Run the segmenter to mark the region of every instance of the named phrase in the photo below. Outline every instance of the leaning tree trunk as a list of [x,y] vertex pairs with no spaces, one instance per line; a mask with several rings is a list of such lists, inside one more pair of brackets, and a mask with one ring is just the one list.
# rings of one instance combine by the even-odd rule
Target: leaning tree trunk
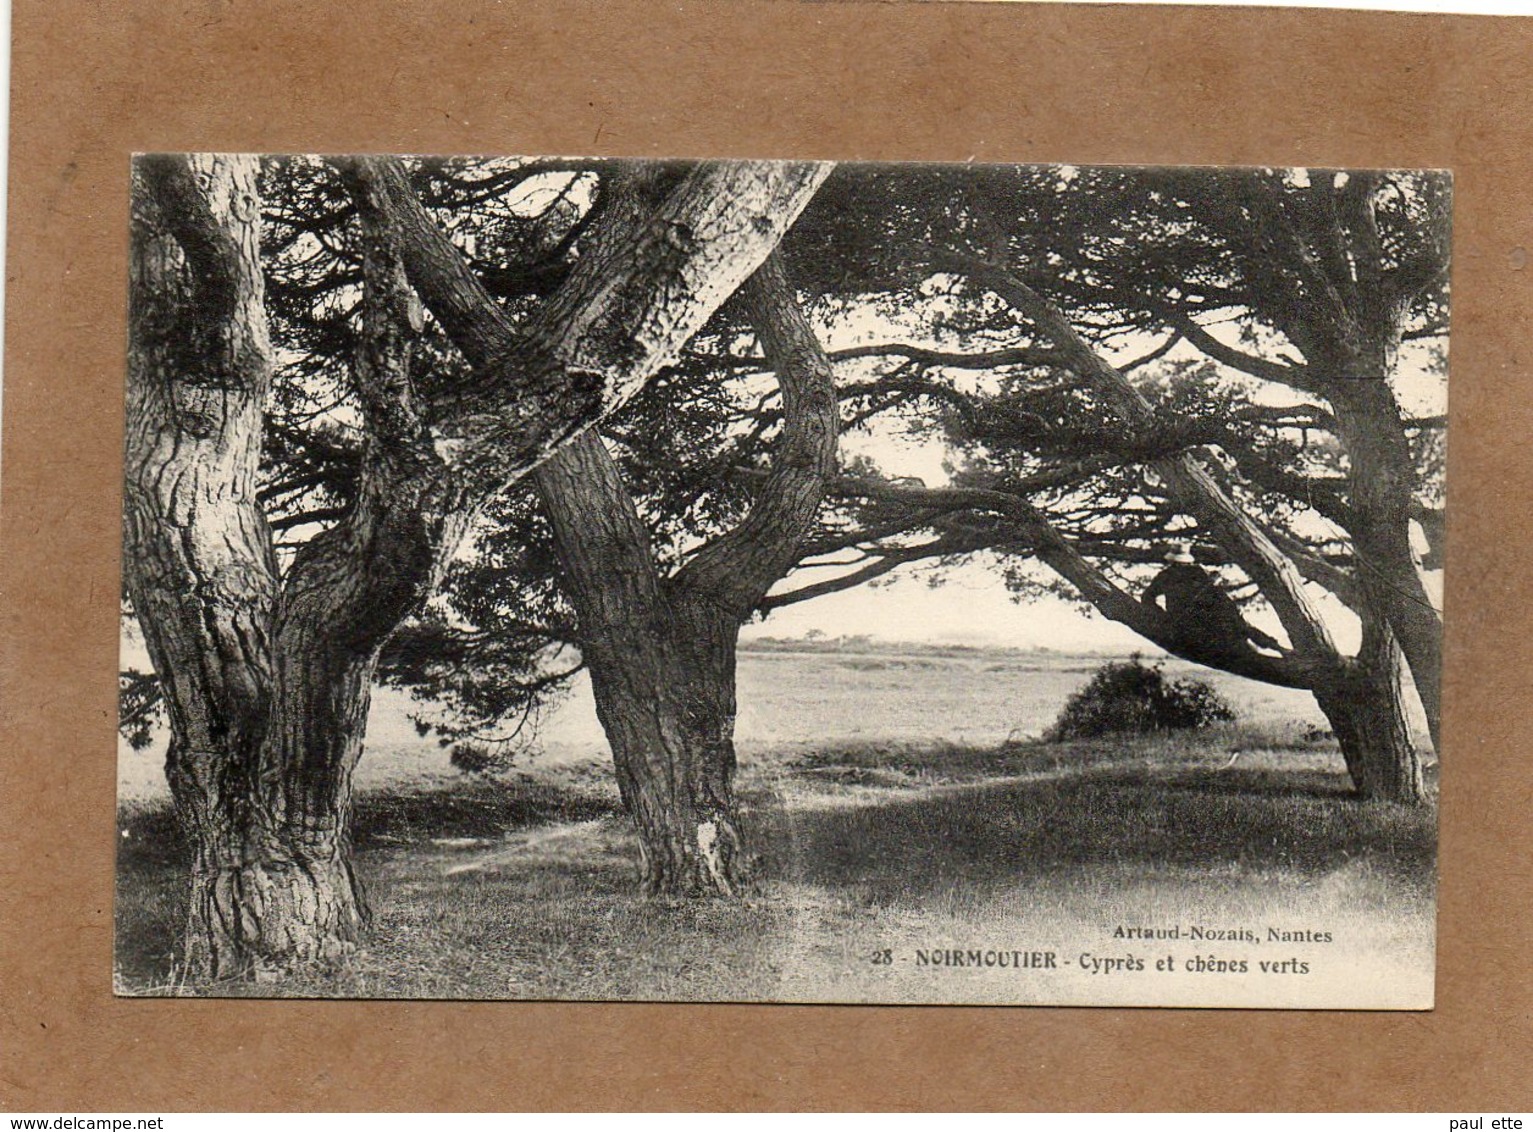
[[[1351,173],[1344,188],[1322,179],[1309,186],[1310,201],[1296,211],[1297,200],[1270,179],[1250,181],[1216,208],[1224,217],[1225,236],[1255,255],[1265,277],[1255,289],[1257,313],[1270,317],[1306,359],[1280,376],[1329,400],[1348,462],[1346,531],[1351,538],[1357,578],[1368,604],[1388,621],[1424,708],[1432,742],[1440,751],[1442,622],[1425,589],[1408,534],[1418,477],[1401,411],[1391,384],[1405,327],[1415,301],[1446,276],[1448,265],[1448,217],[1434,191],[1421,196],[1425,210],[1412,242],[1391,249],[1381,233],[1377,208],[1381,178],[1370,173]],[[1226,191],[1243,183],[1238,179],[1224,182]]]
[[646,886],[659,891],[734,884],[719,849],[730,835],[711,813],[731,806],[727,796],[702,799],[691,792],[686,742],[663,678],[673,674],[668,621],[647,537],[600,441],[581,430],[622,403],[668,361],[767,256],[830,171],[824,164],[727,162],[699,164],[659,196],[651,175],[617,176],[600,226],[564,285],[519,332],[414,199],[403,170],[391,159],[362,159],[347,166],[358,204],[387,217],[412,284],[473,369],[475,389],[448,393],[453,409],[436,425],[443,446],[460,450],[454,466],[475,491],[502,489],[534,466],[547,461],[537,484],[546,500],[558,495],[570,508],[555,522],[560,553],[582,616],[592,627],[585,645],[600,708],[614,740],[625,798],[635,807],[647,842]]
[[[1181,504],[1220,542],[1271,602],[1295,648],[1297,673],[1302,673],[1336,732],[1356,787],[1363,796],[1417,804],[1425,798],[1419,763],[1403,713],[1400,688],[1400,650],[1392,634],[1378,626],[1366,634],[1363,653],[1355,663],[1342,660],[1318,608],[1306,593],[1299,570],[1188,453],[1154,465]],[[1386,384],[1374,383],[1370,394],[1359,381],[1357,397],[1332,398],[1340,421],[1350,417],[1357,426],[1350,431],[1365,442],[1349,449],[1354,461],[1353,484],[1378,493],[1374,499],[1353,502],[1366,510],[1372,505],[1373,531],[1387,530],[1389,554],[1364,591],[1378,599],[1375,607],[1393,623],[1408,606],[1415,615],[1402,623],[1412,665],[1436,738],[1436,687],[1438,656],[1431,651],[1432,638],[1423,613],[1431,607],[1413,599],[1421,584],[1418,576],[1408,585],[1397,576],[1402,545],[1408,553],[1407,527],[1397,512],[1409,509],[1409,451],[1400,443],[1380,441],[1379,419],[1389,414],[1398,429],[1398,414]],[[965,268],[1024,313],[1061,349],[1073,366],[1132,421],[1148,421],[1151,407],[1126,379],[1079,336],[1059,309],[1002,268],[965,262]],[[1365,462],[1379,465],[1362,474]]]
[[[592,629],[586,647],[603,719],[614,733],[625,799],[654,816],[639,821],[658,841],[645,867],[648,887],[686,889],[714,867],[687,863],[702,858],[709,820],[694,820],[698,805],[673,767],[686,763],[685,746],[660,677],[671,673],[664,605],[646,535],[620,482],[584,481],[587,473],[616,474],[600,441],[581,432],[585,425],[616,408],[668,361],[766,256],[829,172],[828,165],[729,162],[698,165],[657,201],[648,176],[619,177],[600,228],[563,287],[519,333],[415,200],[403,169],[390,159],[362,159],[345,167],[361,210],[386,217],[413,285],[473,369],[474,389],[449,391],[450,413],[436,424],[444,445],[459,451],[454,467],[477,489],[500,490],[539,462],[550,461],[537,483],[546,500],[557,494],[571,507],[556,536],[577,603]],[[668,831],[691,827],[696,850],[664,845]],[[679,855],[680,866],[663,868],[657,863]]]
[[[1167,485],[1178,506],[1198,519],[1200,527],[1218,542],[1260,590],[1272,606],[1302,663],[1322,663],[1337,651],[1322,612],[1305,589],[1304,579],[1291,559],[1277,547],[1270,536],[1209,473],[1194,452],[1187,452],[1155,461],[1153,467]],[[1142,426],[1152,423],[1155,410],[1133,383],[1074,328],[1062,310],[1004,268],[982,263],[964,265],[972,274],[1029,318],[1037,330],[1053,342],[1070,366],[1131,424]]]
[[1364,799],[1419,805],[1428,800],[1420,756],[1412,735],[1403,700],[1404,667],[1402,654],[1386,622],[1365,612],[1363,640],[1357,659],[1331,676],[1318,678],[1314,690],[1316,701],[1332,726],[1356,792]]

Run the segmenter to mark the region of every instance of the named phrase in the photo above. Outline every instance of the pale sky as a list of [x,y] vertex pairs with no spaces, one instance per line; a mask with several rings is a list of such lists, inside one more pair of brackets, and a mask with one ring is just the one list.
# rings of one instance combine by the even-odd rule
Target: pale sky
[[978,564],[951,571],[949,582],[934,589],[907,567],[895,572],[893,585],[860,587],[775,610],[763,621],[750,623],[741,633],[744,640],[766,637],[801,637],[813,628],[833,637],[864,634],[877,639],[1023,648],[1048,647],[1062,651],[1127,653],[1136,650],[1157,651],[1133,631],[1093,613],[1086,616],[1059,599],[1047,598],[1020,605],[1012,601],[998,573]]

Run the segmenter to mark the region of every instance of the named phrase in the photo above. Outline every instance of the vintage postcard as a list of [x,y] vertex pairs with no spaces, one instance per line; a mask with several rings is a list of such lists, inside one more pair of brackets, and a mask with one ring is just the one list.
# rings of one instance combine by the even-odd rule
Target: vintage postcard
[[120,995],[1428,1009],[1433,1003],[1451,177],[1435,170],[627,161],[613,159],[149,154],[132,165],[115,978]]

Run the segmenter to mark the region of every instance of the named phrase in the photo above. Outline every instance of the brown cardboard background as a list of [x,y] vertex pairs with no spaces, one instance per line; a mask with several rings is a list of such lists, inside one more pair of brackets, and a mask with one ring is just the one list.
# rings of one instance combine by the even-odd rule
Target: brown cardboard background
[[[1533,543],[1533,401],[1528,392],[1533,231],[1533,21],[1291,11],[943,4],[639,3],[348,0],[335,5],[225,0],[15,0],[0,582],[0,1108],[27,1111],[713,1107],[1524,1109],[1533,1108],[1533,704],[1528,561]],[[1457,172],[1451,403],[1448,698],[1443,784],[1438,1008],[1431,1014],[1246,1013],[1138,1010],[817,1008],[115,1000],[110,992],[121,393],[125,333],[126,155],[142,149],[473,152],[1444,166]]]

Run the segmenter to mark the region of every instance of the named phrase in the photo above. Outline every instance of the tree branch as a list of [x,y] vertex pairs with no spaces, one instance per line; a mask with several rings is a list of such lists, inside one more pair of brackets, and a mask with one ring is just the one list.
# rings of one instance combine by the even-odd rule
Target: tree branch
[[799,557],[801,543],[812,527],[836,460],[839,415],[833,370],[786,277],[780,256],[773,252],[740,292],[767,357],[777,374],[783,400],[783,429],[777,439],[770,469],[746,514],[736,526],[699,549],[672,579],[673,587],[706,589],[712,597],[743,620]]
[[237,238],[215,214],[186,154],[148,154],[139,157],[135,163],[158,207],[159,219],[185,253],[195,303],[210,326],[234,316],[242,269],[242,254]]
[[874,555],[873,561],[850,573],[799,587],[781,594],[769,595],[758,602],[756,609],[765,612],[851,589],[888,574],[902,565],[925,559],[972,552],[984,548],[972,542],[945,536],[913,547],[884,549]]
[[572,273],[519,334],[412,194],[402,167],[392,158],[357,158],[342,166],[360,208],[371,209],[391,229],[414,287],[473,368],[473,380],[437,426],[438,440],[455,468],[479,490],[498,491],[552,453],[566,439],[622,405],[660,367],[669,363],[715,309],[765,258],[829,172],[829,165],[735,162],[698,164],[657,202],[644,201],[630,185],[627,202],[606,213]]
[[1214,361],[1259,379],[1278,383],[1310,393],[1320,393],[1320,385],[1307,365],[1274,363],[1226,345],[1184,313],[1163,309],[1161,314],[1171,321],[1186,339],[1196,348]]
[[[1340,656],[1323,618],[1304,592],[1302,577],[1253,520],[1220,488],[1190,454],[1155,461],[1154,466],[1181,503],[1225,548],[1271,602],[1295,646],[1308,663],[1335,662]],[[1067,355],[1070,367],[1112,401],[1132,424],[1147,424],[1154,420],[1154,410],[1140,392],[1075,331],[1061,311],[1005,268],[967,256],[945,256],[947,261],[1006,300]]]
[[1203,651],[1158,606],[1142,602],[1123,590],[1084,557],[1075,545],[1059,533],[1045,515],[1027,501],[1006,493],[975,489],[923,489],[863,481],[860,490],[870,498],[907,502],[914,506],[960,507],[997,512],[1012,522],[1038,559],[1055,571],[1106,617],[1123,624],[1169,652],[1198,663],[1281,686],[1312,688],[1317,671],[1327,663],[1327,658],[1284,657],[1272,658],[1251,650],[1239,654],[1223,650],[1214,655]]

